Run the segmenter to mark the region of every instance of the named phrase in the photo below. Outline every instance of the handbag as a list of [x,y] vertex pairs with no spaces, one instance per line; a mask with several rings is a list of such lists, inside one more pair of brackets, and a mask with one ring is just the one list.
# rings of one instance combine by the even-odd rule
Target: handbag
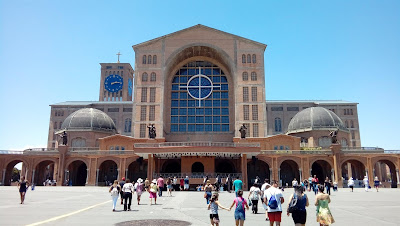
[[298,200],[296,195],[294,195],[290,203],[289,202],[288,212],[291,213],[292,213],[298,210],[297,203]]
[[251,206],[252,206],[252,203],[250,199],[248,199],[248,205]]

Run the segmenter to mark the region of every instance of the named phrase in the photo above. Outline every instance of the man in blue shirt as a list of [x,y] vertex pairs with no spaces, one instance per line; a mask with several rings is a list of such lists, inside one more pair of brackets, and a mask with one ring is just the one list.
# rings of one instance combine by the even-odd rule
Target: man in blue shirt
[[239,178],[239,176],[237,176],[237,178],[233,183],[234,188],[236,196],[237,197],[238,197],[238,193],[237,195],[238,190],[242,190],[243,183]]

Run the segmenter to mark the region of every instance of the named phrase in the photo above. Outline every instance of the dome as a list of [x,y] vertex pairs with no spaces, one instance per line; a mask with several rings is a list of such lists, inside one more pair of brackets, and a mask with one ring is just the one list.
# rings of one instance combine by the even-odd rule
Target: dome
[[293,117],[289,124],[287,134],[294,133],[309,131],[314,130],[334,130],[338,129],[347,132],[349,132],[347,128],[344,125],[341,119],[333,112],[325,108],[321,107],[310,107],[299,112]]
[[67,131],[96,131],[111,132],[116,133],[116,128],[115,124],[111,118],[107,114],[102,111],[92,108],[84,108],[74,112],[67,117],[62,124],[61,129]]

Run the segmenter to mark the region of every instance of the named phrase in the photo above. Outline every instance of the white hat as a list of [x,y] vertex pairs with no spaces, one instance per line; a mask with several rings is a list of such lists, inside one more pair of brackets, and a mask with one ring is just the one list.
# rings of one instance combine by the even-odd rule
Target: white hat
[[138,178],[137,182],[142,183],[143,181],[143,179],[139,178]]
[[154,179],[153,178],[152,183],[157,183],[157,181],[158,180]]

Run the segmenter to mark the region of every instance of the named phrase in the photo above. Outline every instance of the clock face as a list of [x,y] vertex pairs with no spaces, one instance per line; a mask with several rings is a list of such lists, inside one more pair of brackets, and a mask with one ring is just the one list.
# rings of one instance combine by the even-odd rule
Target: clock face
[[123,86],[123,78],[121,76],[117,75],[110,75],[106,77],[104,83],[105,89],[110,92],[117,92],[121,90]]
[[128,90],[129,96],[132,96],[132,90],[133,88],[132,79],[129,79],[128,82]]

